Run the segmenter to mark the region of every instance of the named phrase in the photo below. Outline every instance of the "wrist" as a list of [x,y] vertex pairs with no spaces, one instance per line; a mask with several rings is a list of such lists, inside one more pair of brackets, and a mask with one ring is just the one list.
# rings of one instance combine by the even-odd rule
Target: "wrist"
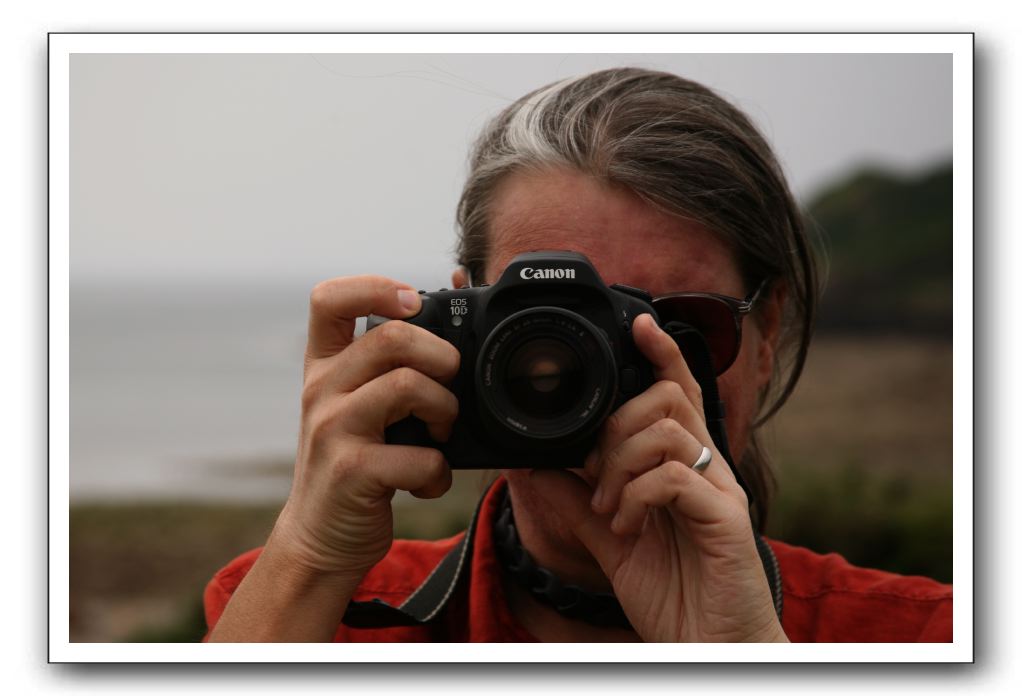
[[280,580],[298,592],[307,592],[320,588],[350,596],[355,590],[365,574],[365,570],[340,568],[336,563],[328,563],[310,548],[302,530],[297,528],[282,515],[270,535],[260,556],[273,571]]
[[210,634],[210,642],[326,642],[332,639],[361,578],[319,570],[304,563],[282,539],[275,528],[255,563],[239,585]]

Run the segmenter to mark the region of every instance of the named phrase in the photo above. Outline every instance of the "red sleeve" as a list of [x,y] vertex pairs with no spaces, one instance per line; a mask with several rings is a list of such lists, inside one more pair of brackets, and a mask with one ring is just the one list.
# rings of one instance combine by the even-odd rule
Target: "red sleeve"
[[211,631],[219,620],[228,602],[240,583],[257,559],[262,549],[257,548],[243,554],[232,561],[226,566],[217,572],[206,586],[203,597],[205,618],[207,630],[202,642],[207,642]]
[[953,606],[952,597],[936,602],[918,637],[916,642],[951,642],[953,638]]
[[792,642],[950,642],[953,636],[952,626],[953,586],[918,576],[903,576],[887,572],[853,566],[838,554],[819,554],[771,540],[781,568],[784,594],[783,628]]

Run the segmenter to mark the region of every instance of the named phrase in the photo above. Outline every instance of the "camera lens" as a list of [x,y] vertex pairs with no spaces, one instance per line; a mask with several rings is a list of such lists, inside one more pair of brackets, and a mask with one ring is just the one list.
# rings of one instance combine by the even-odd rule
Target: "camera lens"
[[594,432],[610,410],[617,387],[617,372],[610,345],[605,335],[583,316],[564,308],[540,306],[519,311],[498,324],[483,342],[476,367],[476,385],[481,407],[480,414],[490,430],[508,446],[528,451],[537,441],[546,446],[569,445]]
[[525,413],[536,418],[550,418],[562,415],[578,402],[583,391],[584,379],[581,360],[577,352],[563,340],[548,338],[536,338],[521,345],[511,354],[506,370],[506,387],[508,396],[513,405]]

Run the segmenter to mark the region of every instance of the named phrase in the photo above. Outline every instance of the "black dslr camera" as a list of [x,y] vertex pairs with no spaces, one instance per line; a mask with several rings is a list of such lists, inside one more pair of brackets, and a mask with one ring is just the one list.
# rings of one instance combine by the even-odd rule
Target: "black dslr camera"
[[[523,253],[513,260],[495,285],[422,293],[422,311],[406,321],[422,327],[452,343],[461,353],[460,370],[449,388],[459,398],[459,414],[447,443],[432,442],[422,421],[410,417],[389,427],[385,435],[389,443],[433,446],[443,451],[451,468],[578,468],[593,446],[599,428],[609,414],[654,383],[653,369],[632,341],[631,322],[643,312],[655,315],[648,292],[623,285],[606,285],[584,255],[566,250]],[[366,327],[370,329],[387,320],[371,316]],[[716,394],[713,370],[708,375]]]

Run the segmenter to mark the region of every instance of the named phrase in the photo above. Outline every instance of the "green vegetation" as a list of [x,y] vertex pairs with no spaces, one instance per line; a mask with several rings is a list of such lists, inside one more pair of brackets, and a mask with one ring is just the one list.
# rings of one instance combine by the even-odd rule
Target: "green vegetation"
[[233,557],[264,542],[277,516],[279,506],[258,506],[161,503],[157,504],[104,504],[72,505],[70,515],[71,638],[76,641],[117,640],[174,642],[199,640],[206,630],[201,611],[201,592],[213,573]]
[[778,474],[783,482],[768,525],[768,536],[821,552],[838,552],[855,565],[883,569],[902,574],[927,576],[948,583],[952,582],[952,490],[949,476],[925,482],[907,472],[887,473],[871,471],[867,464],[848,463],[825,470],[812,466],[787,465]]
[[921,333],[950,337],[952,306],[952,165],[948,163],[918,175],[904,177],[876,169],[864,170],[817,195],[806,208],[811,221],[821,232],[830,256],[830,271],[819,322],[820,331]]
[[152,642],[166,643],[183,642],[200,642],[206,633],[206,625],[201,595],[197,595],[183,605],[176,620],[163,624],[150,625],[146,624],[130,633],[122,641],[139,643]]
[[[73,504],[70,512],[71,636],[74,641],[193,642],[201,639],[206,630],[202,607],[202,591],[213,574],[237,555],[263,544],[279,513],[280,505],[250,505],[183,503],[110,504]],[[444,538],[462,531],[490,474],[479,472],[458,472],[450,494],[437,501],[402,500],[395,512],[395,535],[399,538]]]

